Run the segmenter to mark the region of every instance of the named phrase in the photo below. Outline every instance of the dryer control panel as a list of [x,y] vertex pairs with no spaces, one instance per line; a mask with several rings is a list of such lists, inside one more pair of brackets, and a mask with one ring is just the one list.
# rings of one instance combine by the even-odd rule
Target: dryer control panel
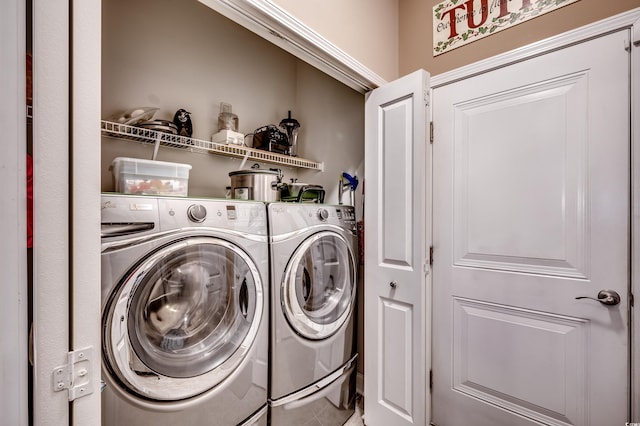
[[293,203],[286,203],[269,203],[268,208],[270,216],[270,226],[272,235],[282,235],[298,231],[302,229],[310,228],[320,226],[336,226],[355,234],[357,228],[356,223],[355,209],[353,206]]
[[355,210],[353,207],[349,206],[344,206],[340,207],[336,207],[336,214],[338,218],[343,220],[346,222],[353,222],[355,225],[356,219],[355,214]]

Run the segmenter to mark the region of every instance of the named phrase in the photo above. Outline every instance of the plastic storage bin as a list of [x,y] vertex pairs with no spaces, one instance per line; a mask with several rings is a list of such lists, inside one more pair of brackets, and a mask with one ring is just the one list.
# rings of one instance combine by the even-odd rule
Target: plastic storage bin
[[188,186],[189,172],[192,166],[188,164],[177,163],[121,157],[116,157],[111,164],[111,169],[113,174],[116,192],[128,194],[183,196],[188,196]]

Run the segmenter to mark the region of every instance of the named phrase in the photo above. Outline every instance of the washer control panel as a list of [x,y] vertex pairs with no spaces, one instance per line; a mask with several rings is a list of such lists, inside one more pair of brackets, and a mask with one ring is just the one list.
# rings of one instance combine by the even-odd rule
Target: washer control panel
[[264,203],[256,202],[232,200],[202,199],[188,198],[182,199],[168,198],[158,198],[158,209],[161,230],[178,229],[188,227],[204,227],[239,231],[266,235],[266,209]]

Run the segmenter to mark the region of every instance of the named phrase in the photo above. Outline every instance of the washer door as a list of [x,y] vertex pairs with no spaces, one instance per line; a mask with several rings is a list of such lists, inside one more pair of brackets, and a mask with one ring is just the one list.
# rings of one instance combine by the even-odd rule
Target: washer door
[[326,338],[334,334],[348,319],[351,313],[355,296],[356,282],[355,259],[351,246],[342,236],[334,232],[325,231],[316,234],[305,240],[295,251],[286,268],[281,289],[281,302],[285,316],[290,324],[297,333],[309,339],[317,340]]
[[159,400],[180,400],[199,394],[215,386],[231,374],[245,357],[255,339],[262,315],[263,300],[262,285],[257,267],[247,254],[231,243],[212,237],[194,237],[174,242],[152,253],[125,276],[111,298],[105,311],[103,344],[107,365],[119,380],[132,391],[147,398]]

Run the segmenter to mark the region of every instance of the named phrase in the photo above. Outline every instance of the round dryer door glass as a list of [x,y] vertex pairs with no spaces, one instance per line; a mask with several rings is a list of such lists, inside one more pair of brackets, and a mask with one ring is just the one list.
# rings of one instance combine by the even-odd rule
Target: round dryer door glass
[[334,334],[347,320],[351,314],[356,286],[355,261],[353,251],[347,241],[338,234],[326,231],[315,234],[303,242],[294,253],[286,269],[282,286],[282,303],[285,316],[296,332],[310,339],[324,339]]
[[[223,380],[242,359],[242,352],[247,350],[255,338],[262,313],[262,293],[259,273],[248,255],[232,244],[212,237],[196,237],[175,242],[155,252],[137,267],[124,280],[112,303],[111,315],[105,341],[111,342],[108,355],[116,366],[116,373],[136,391],[148,394],[151,385],[144,378],[151,378],[152,383],[163,382],[168,394],[163,398],[161,389],[153,397],[157,399],[179,399],[203,392]],[[173,386],[187,377],[189,386]]]

